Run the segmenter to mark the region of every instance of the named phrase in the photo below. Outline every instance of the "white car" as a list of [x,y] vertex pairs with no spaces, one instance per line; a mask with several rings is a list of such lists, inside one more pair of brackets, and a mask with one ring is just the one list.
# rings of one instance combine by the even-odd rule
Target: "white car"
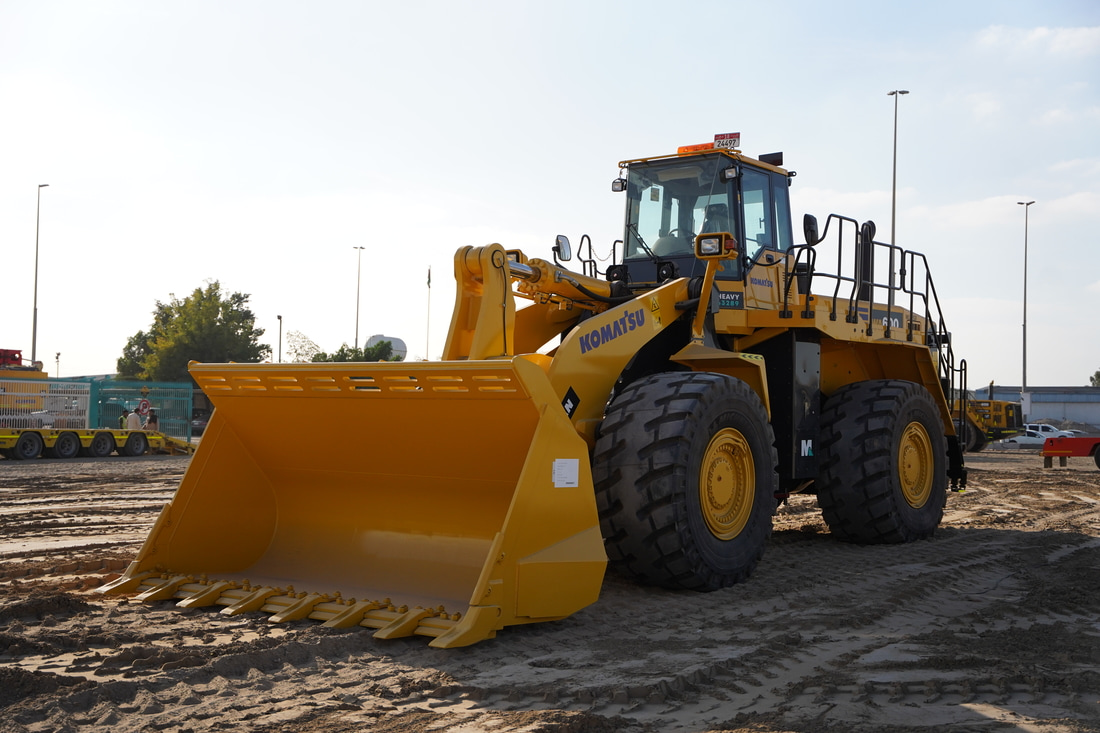
[[1033,431],[1045,438],[1050,437],[1075,437],[1074,433],[1070,431],[1059,430],[1052,425],[1046,424],[1038,423],[1036,424],[1025,424],[1024,427],[1026,431]]
[[1024,433],[1005,439],[1001,441],[1004,445],[1012,447],[1040,447],[1044,444],[1047,437],[1056,437],[1054,436],[1046,436],[1028,426]]

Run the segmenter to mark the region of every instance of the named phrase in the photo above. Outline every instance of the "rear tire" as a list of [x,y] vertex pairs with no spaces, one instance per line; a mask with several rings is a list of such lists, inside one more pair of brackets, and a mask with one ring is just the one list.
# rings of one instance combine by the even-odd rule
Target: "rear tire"
[[132,432],[127,439],[125,444],[120,453],[125,456],[134,457],[143,455],[147,450],[149,445],[148,440],[145,434],[141,432]]
[[97,432],[93,437],[90,445],[82,450],[83,455],[99,458],[109,456],[115,448],[115,441],[111,433],[104,432]]
[[839,390],[826,400],[822,415],[821,472],[818,482],[818,501],[830,530],[842,540],[866,544],[907,542],[930,537],[942,519],[946,498],[946,439],[939,411],[928,392],[919,384],[897,380],[878,380],[851,384]]
[[44,443],[39,433],[35,432],[22,432],[15,445],[11,450],[11,457],[17,460],[31,460],[39,457],[43,450]]
[[594,452],[593,472],[602,533],[610,560],[644,582],[666,587],[710,591],[729,586],[748,577],[761,557],[770,533],[778,482],[773,433],[760,399],[744,381],[718,374],[695,372],[656,373],[630,384],[610,403]]
[[69,432],[64,432],[58,436],[53,446],[45,451],[46,455],[53,458],[66,459],[74,458],[79,452],[81,448],[81,443],[79,438],[75,433]]

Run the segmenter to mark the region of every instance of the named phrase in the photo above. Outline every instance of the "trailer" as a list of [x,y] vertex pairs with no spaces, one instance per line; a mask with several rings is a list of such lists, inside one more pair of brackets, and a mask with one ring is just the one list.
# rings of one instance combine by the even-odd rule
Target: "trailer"
[[[40,363],[26,364],[18,350],[2,349],[0,353],[0,456],[7,459],[26,460],[40,457],[71,458],[78,456],[103,457],[116,453],[122,456],[138,456],[150,452],[185,455],[194,452],[190,440],[190,421],[192,406],[192,387],[188,384],[138,383],[82,379],[49,379]],[[158,413],[158,427],[152,430],[126,429],[119,417],[127,411],[147,415],[154,410]]]
[[121,456],[139,456],[149,452],[179,455],[190,455],[194,449],[189,443],[156,431],[102,429],[0,428],[0,455],[7,459],[26,460],[41,457],[56,458],[71,458],[79,456],[105,457],[115,453]]
[[1051,468],[1055,457],[1059,457],[1059,465],[1063,467],[1067,466],[1069,457],[1092,457],[1098,468],[1100,468],[1100,436],[1079,436],[1077,437],[1051,437],[1046,439],[1041,454],[1044,458],[1044,468]]

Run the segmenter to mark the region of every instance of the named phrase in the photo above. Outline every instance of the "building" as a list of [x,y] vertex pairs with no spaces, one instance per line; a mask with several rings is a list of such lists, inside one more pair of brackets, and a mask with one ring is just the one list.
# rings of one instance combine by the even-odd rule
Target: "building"
[[[1021,402],[1025,422],[1035,422],[1039,421],[1084,423],[1089,425],[1100,426],[1100,387],[1029,387],[1022,400],[1020,386],[991,385],[993,394],[991,398],[997,400]],[[989,399],[990,387],[974,390],[976,399]]]

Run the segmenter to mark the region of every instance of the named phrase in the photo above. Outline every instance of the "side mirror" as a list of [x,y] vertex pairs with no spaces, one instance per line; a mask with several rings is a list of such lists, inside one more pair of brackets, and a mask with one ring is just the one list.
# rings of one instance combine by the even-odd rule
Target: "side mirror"
[[810,214],[806,213],[803,219],[803,226],[804,234],[807,245],[813,246],[820,241],[817,218]]
[[565,235],[557,235],[555,243],[552,250],[556,259],[560,259],[562,261],[569,261],[571,258],[571,246],[569,240]]

